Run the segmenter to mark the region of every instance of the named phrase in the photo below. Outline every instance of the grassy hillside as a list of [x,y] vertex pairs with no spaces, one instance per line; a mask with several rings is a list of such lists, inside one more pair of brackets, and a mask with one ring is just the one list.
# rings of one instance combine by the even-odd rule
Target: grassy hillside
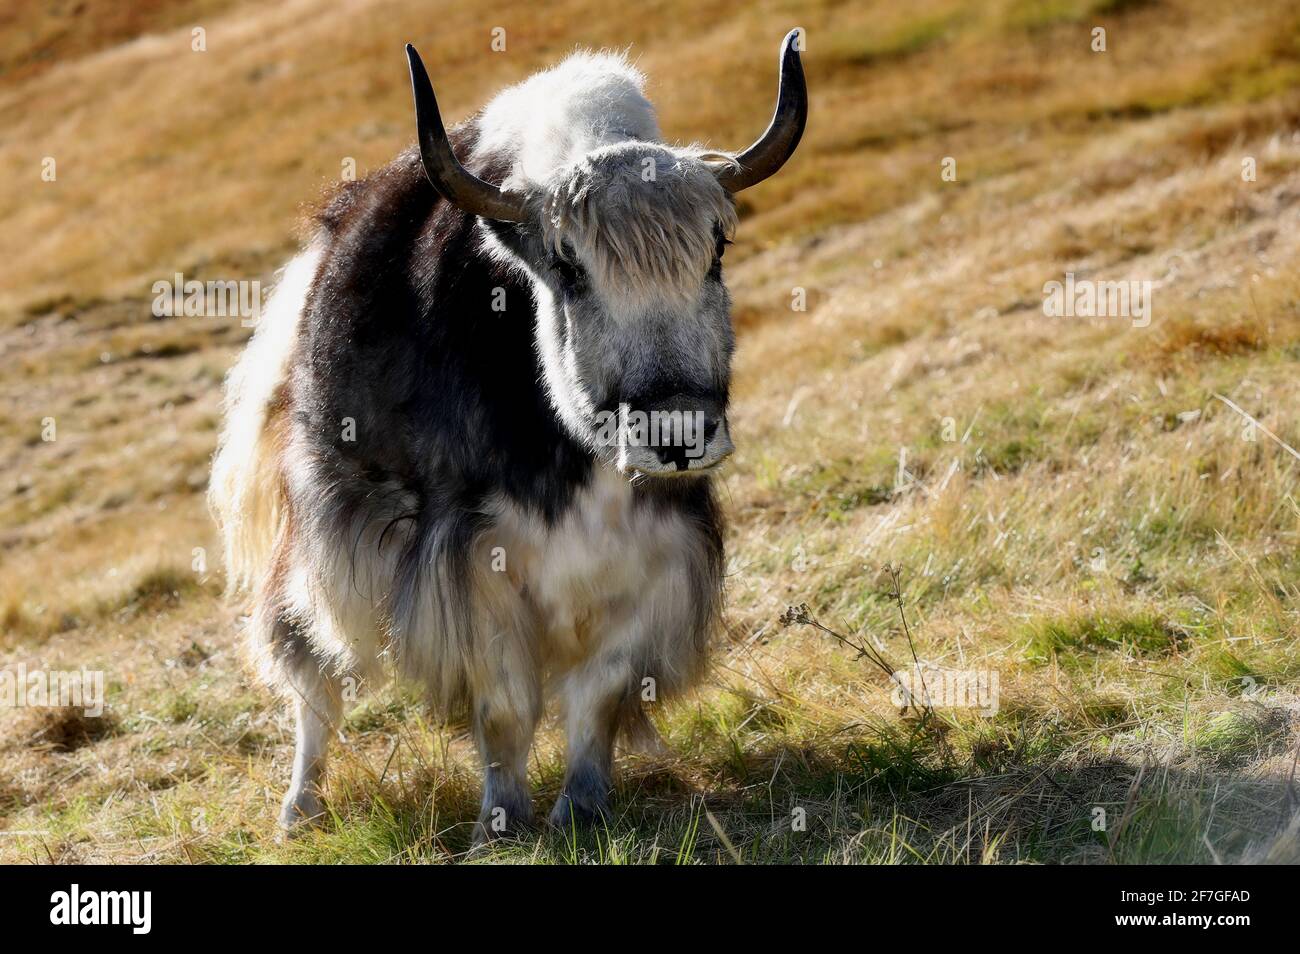
[[[248,675],[203,501],[222,378],[249,331],[228,318],[151,318],[151,283],[172,277],[266,280],[300,240],[303,222],[350,158],[364,175],[414,137],[402,42],[415,41],[453,118],[577,45],[628,47],[647,73],[667,136],[739,149],[763,129],[775,94],[775,47],[788,27],[805,26],[812,116],[800,153],[782,175],[743,195],[741,229],[727,266],[740,332],[733,428],[739,450],[723,482],[732,525],[727,619],[713,675],[693,699],[655,714],[667,751],[621,757],[615,820],[607,832],[502,845],[474,860],[1079,862],[1300,860],[1298,573],[1300,423],[1300,13],[1287,0],[998,0],[987,2],[657,2],[636,12],[608,3],[223,2],[38,4],[24,0],[0,15],[0,495],[0,665],[106,671],[110,706],[102,719],[37,708],[0,712],[0,861],[440,861],[464,858],[478,797],[477,765],[463,727],[430,724],[411,689],[389,688],[349,713],[328,793],[335,821],[288,846],[275,842],[274,817],[293,753],[290,720]],[[810,620],[903,666],[918,658],[951,669],[997,672],[1001,703],[993,716],[965,707],[901,713],[880,670]],[[1069,271],[1082,279],[1151,281],[1152,321],[1045,317],[1042,286]],[[537,804],[555,797],[563,770],[558,734],[548,724],[533,756]],[[506,28],[506,52],[489,50],[496,26]],[[1091,50],[1093,28],[1106,29],[1106,52]]]

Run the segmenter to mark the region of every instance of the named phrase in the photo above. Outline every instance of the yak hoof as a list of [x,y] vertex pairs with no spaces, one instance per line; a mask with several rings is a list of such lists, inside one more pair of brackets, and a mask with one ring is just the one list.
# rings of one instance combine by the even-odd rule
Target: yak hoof
[[549,816],[549,825],[562,832],[567,832],[575,828],[579,830],[592,828],[608,818],[608,805],[604,799],[588,799],[572,796],[566,791],[559,796]]
[[317,792],[305,789],[297,792],[292,791],[287,794],[282,804],[279,820],[279,827],[286,836],[293,837],[321,824],[325,816],[325,810],[323,800]]

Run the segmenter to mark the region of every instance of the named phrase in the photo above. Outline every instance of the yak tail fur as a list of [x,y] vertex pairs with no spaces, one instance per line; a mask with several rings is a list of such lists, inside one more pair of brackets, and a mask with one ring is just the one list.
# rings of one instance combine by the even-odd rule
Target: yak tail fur
[[213,463],[207,501],[221,533],[228,588],[232,593],[253,591],[267,575],[276,539],[287,520],[287,496],[283,483],[281,460],[288,425],[285,394],[303,312],[322,253],[318,243],[302,252],[283,268],[247,347],[226,378],[223,406],[224,422]]

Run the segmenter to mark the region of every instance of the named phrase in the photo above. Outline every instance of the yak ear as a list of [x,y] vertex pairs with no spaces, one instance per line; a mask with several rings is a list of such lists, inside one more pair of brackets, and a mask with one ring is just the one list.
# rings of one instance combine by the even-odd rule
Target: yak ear
[[536,224],[530,221],[522,222],[514,222],[495,219],[480,218],[480,221],[487,232],[502,246],[508,251],[518,257],[526,260],[531,257],[530,252],[537,250],[540,246],[541,240],[540,230]]

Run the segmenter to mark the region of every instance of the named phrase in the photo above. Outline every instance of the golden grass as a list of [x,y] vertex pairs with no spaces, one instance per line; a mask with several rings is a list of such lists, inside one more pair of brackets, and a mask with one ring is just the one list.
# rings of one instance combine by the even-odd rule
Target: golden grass
[[[390,689],[352,712],[330,797],[340,821],[301,843],[276,848],[272,820],[291,754],[286,718],[244,673],[236,615],[216,594],[214,535],[201,502],[221,377],[247,332],[222,319],[149,319],[149,284],[171,276],[265,279],[293,245],[301,218],[351,155],[364,173],[411,138],[401,42],[416,41],[453,116],[576,44],[633,46],[670,136],[738,147],[758,132],[772,105],[774,44],[791,24],[807,27],[814,116],[789,172],[744,196],[741,235],[727,267],[741,331],[733,422],[739,450],[723,490],[732,519],[727,627],[713,678],[694,700],[659,715],[671,754],[623,759],[617,826],[590,839],[543,838],[500,849],[492,860],[729,860],[705,806],[747,861],[1202,861],[1300,858],[1291,797],[1296,733],[1297,469],[1300,386],[1300,163],[1297,18],[1287,4],[1052,2],[670,6],[671,15],[633,18],[611,4],[502,4],[488,15],[453,4],[435,15],[398,2],[287,5],[181,4],[153,19],[65,29],[25,7],[0,59],[19,66],[0,83],[0,214],[9,226],[0,237],[0,460],[0,662],[108,671],[111,732],[30,716],[0,723],[0,827],[49,830],[37,838],[0,838],[0,858],[50,861],[439,860],[462,857],[477,786],[470,743],[459,728],[427,725],[409,693]],[[908,651],[878,568],[900,564],[919,655],[941,665],[999,671],[1003,706],[994,719],[950,709],[923,732],[892,708],[886,682],[815,631],[776,625],[787,604],[807,602],[824,622],[878,639],[896,661]],[[1063,275],[1154,282],[1153,323],[1044,317],[1042,285]],[[534,753],[540,795],[559,786],[559,742],[548,728]],[[193,19],[207,24],[209,52],[189,52]],[[492,25],[508,28],[508,54],[486,52]],[[1124,820],[1099,834],[1088,826],[1097,806]],[[1088,51],[1091,25],[1108,28],[1108,53]],[[40,156],[58,157],[58,182],[39,182]],[[814,822],[802,841],[787,821],[797,807]],[[1215,394],[1229,398],[1277,438],[1249,425]],[[957,182],[939,178],[944,155],[958,159]],[[808,311],[791,311],[794,288],[807,291]],[[1257,181],[1241,180],[1244,157],[1256,159]],[[57,440],[40,440],[45,417],[57,421]]]

